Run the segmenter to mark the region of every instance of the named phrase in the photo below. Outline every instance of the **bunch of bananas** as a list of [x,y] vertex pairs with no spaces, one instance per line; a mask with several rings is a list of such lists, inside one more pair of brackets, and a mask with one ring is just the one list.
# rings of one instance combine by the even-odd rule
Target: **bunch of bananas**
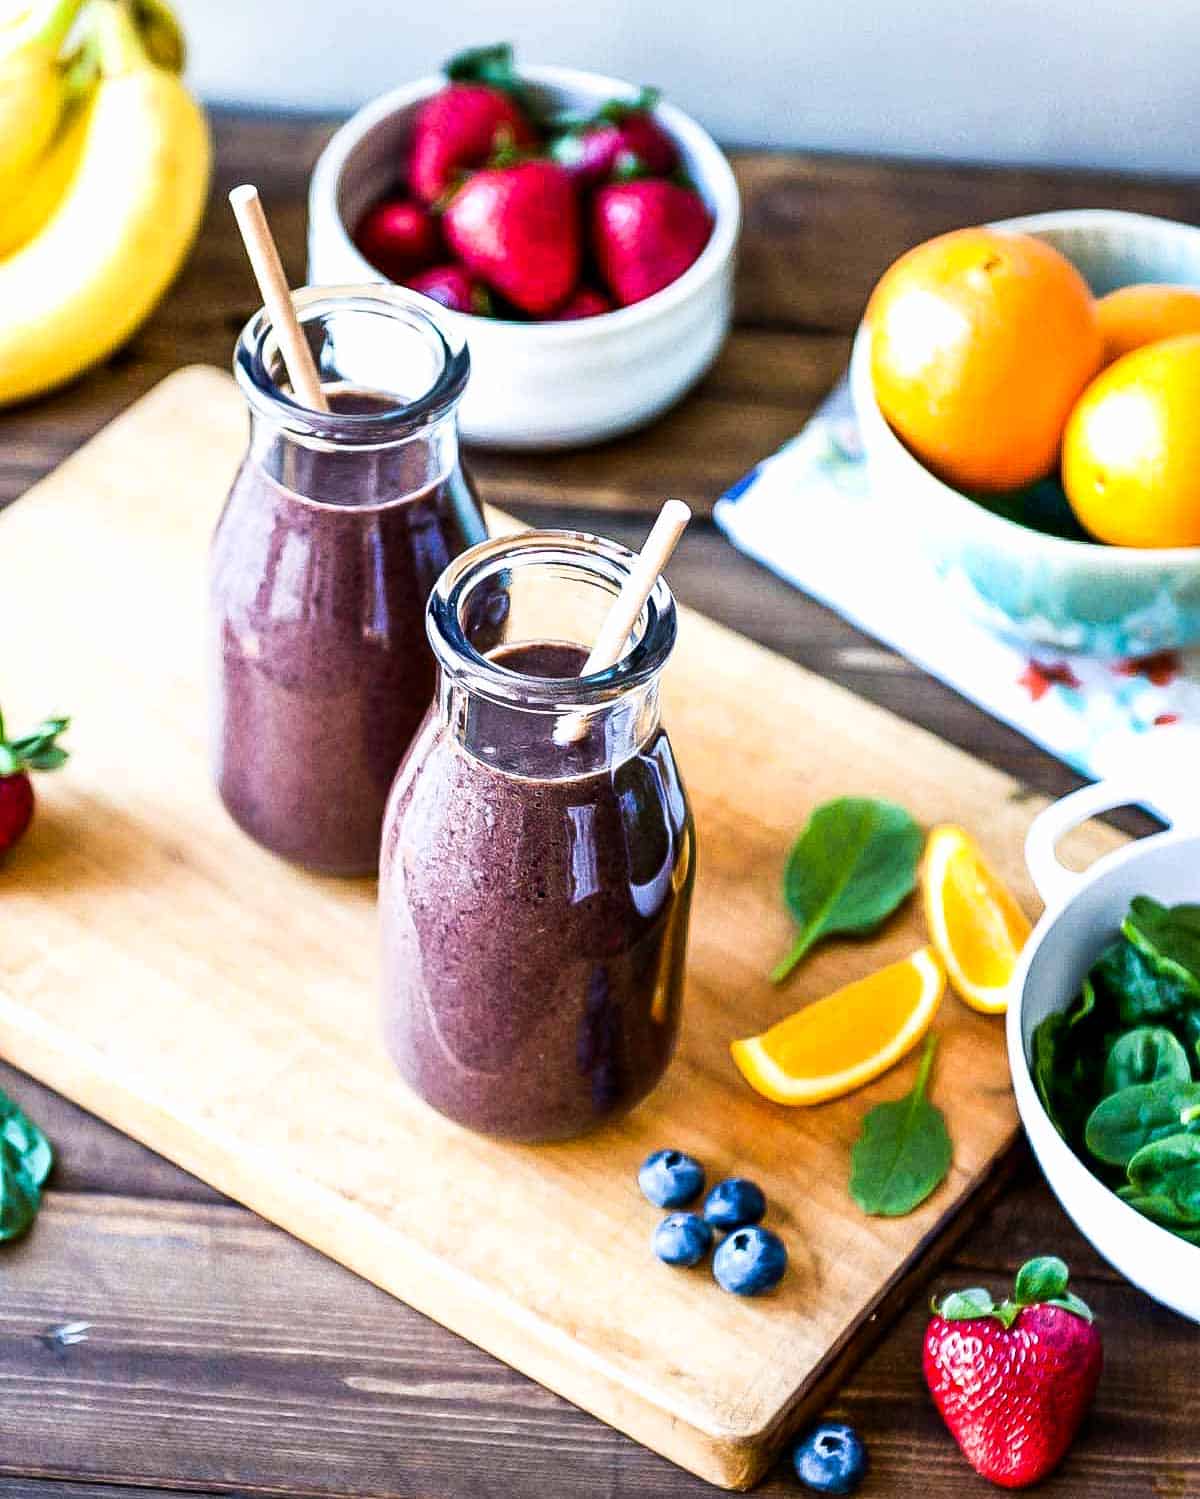
[[184,59],[181,32],[164,0],[27,0],[0,0],[0,405],[22,400],[61,384],[116,350],[147,317],[179,270],[199,226],[209,186],[210,147],[206,120],[178,76]]

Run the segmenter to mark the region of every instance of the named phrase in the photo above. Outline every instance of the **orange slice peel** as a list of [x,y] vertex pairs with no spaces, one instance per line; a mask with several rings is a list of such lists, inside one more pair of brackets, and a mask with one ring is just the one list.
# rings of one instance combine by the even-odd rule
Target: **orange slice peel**
[[1032,925],[1010,891],[989,866],[980,850],[963,829],[953,825],[940,825],[930,832],[922,872],[922,893],[929,936],[944,964],[954,991],[971,1007],[987,1014],[1002,1014],[1007,1008],[1012,976]]
[[763,1096],[784,1105],[813,1105],[847,1094],[877,1077],[905,1056],[927,1032],[943,996],[946,978],[943,966],[933,949],[926,947],[795,1012],[761,1034],[731,1043],[732,1058],[747,1082]]

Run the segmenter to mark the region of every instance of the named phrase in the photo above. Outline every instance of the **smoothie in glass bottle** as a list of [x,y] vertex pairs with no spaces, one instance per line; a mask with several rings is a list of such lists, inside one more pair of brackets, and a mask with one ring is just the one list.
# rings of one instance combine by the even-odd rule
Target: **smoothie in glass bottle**
[[[695,856],[692,817],[659,711],[659,677],[675,642],[675,607],[665,581],[656,583],[622,661],[601,673],[579,677],[595,627],[634,561],[624,547],[573,533],[542,532],[485,542],[451,564],[431,596],[427,624],[439,667],[437,700],[397,776],[385,819],[380,888],[384,1019],[389,1049],[406,1083],[435,1108],[473,1130],[528,1142],[572,1137],[631,1109],[657,1085],[672,1055],[678,1027]],[[503,642],[496,644],[496,590],[504,593]],[[549,618],[562,623],[548,634],[541,623]]]
[[236,347],[235,372],[250,409],[250,443],[212,541],[209,598],[215,780],[227,809],[244,830],[271,851],[321,872],[351,875],[375,871],[385,802],[397,766],[433,698],[436,667],[425,636],[425,600],[446,564],[485,535],[478,502],[459,460],[455,409],[468,377],[469,356],[422,299],[397,287],[308,288],[293,299],[316,360],[330,412],[308,410],[293,398],[270,323],[262,312],[249,322]]

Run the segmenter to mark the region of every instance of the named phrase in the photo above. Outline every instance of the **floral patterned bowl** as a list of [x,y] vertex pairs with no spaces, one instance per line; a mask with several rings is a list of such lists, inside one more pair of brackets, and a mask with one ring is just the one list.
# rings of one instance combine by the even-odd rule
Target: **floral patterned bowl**
[[[860,325],[852,354],[850,378],[872,489],[907,537],[911,537],[964,606],[999,632],[1026,641],[1105,656],[1140,656],[1200,642],[1200,548],[1144,549],[1113,547],[1043,532],[1015,522],[944,483],[919,462],[892,431],[876,404],[870,373],[870,332]],[[1008,219],[995,226],[1031,234],[1055,246],[1080,269],[1098,296],[1135,280],[1200,284],[1200,229],[1152,217],[1104,210],[1078,210]]]

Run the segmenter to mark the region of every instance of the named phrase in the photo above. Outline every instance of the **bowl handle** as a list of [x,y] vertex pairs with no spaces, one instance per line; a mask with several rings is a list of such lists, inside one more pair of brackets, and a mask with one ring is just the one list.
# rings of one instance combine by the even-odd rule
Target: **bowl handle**
[[1068,869],[1057,857],[1056,846],[1063,836],[1092,817],[1125,805],[1141,805],[1166,824],[1200,829],[1200,790],[1197,786],[1196,769],[1200,762],[1200,735],[1193,727],[1183,726],[1156,737],[1157,743],[1142,748],[1107,779],[1084,787],[1050,805],[1035,818],[1026,836],[1025,857],[1033,881],[1048,908],[1065,900],[1085,875]]
[[1026,863],[1037,890],[1048,908],[1064,902],[1083,875],[1066,867],[1057,857],[1056,846],[1065,834],[1097,815],[1137,801],[1138,797],[1124,781],[1108,780],[1084,787],[1050,805],[1035,818],[1028,831],[1025,846]]

